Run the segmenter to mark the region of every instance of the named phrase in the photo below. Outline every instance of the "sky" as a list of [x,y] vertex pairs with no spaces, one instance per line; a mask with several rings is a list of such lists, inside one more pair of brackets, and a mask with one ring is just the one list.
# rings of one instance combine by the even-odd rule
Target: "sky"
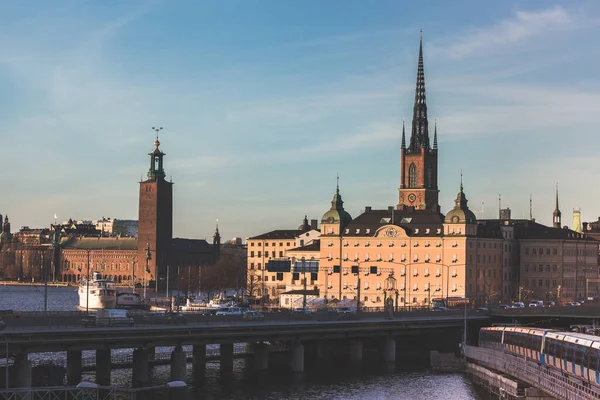
[[346,210],[355,217],[367,206],[380,209],[398,203],[399,159],[402,121],[411,126],[420,32],[422,28],[429,123],[438,125],[440,206],[445,214],[454,206],[462,169],[466,197],[479,219],[498,216],[498,194],[502,195],[502,207],[510,207],[514,218],[528,217],[531,194],[535,220],[550,225],[558,181],[563,224],[571,224],[573,209],[581,209],[583,222],[600,217],[598,173],[600,166],[600,79],[597,72],[600,61],[600,3],[593,1],[435,1],[419,2],[338,0],[118,1],[49,1],[0,2],[0,144],[3,171],[0,175],[0,213],[9,215],[13,228],[46,226],[58,219],[138,218],[139,180],[147,173],[155,126],[165,127],[160,134],[167,176],[174,184],[174,236],[193,238],[211,238],[217,219],[223,239],[256,235],[275,229],[295,229],[305,216],[318,220],[329,208],[335,189],[337,173]]

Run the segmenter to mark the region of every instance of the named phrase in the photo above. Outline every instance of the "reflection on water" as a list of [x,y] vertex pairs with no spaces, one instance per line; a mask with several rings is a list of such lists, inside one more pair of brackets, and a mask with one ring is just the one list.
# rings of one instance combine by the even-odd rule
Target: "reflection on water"
[[[425,369],[416,369],[408,370],[400,368],[389,372],[376,363],[364,362],[362,369],[356,370],[343,365],[336,365],[326,370],[307,369],[305,374],[299,375],[289,374],[285,368],[273,368],[267,373],[260,376],[254,375],[246,360],[235,360],[233,373],[227,377],[221,376],[218,362],[208,362],[204,373],[201,377],[195,376],[189,364],[188,366],[189,398],[200,400],[233,399],[277,400],[281,399],[298,400],[318,399],[329,400],[357,400],[361,399],[378,400],[396,399],[419,400],[443,400],[490,399],[489,394],[479,391],[463,374],[437,374]],[[42,311],[44,303],[44,286],[37,284],[26,286],[0,286],[0,308],[24,311]],[[78,299],[76,287],[48,287],[48,310],[53,311],[72,311],[77,309]],[[151,369],[151,385],[165,384],[170,378],[169,365],[155,367]],[[131,370],[112,370],[111,385],[125,387],[131,385]],[[51,360],[56,358],[57,354],[46,353],[29,356],[33,359]],[[94,373],[83,373],[83,380],[94,381]],[[132,351],[128,349],[113,350],[125,354]],[[171,350],[167,348],[157,348],[157,352]],[[84,352],[83,356],[90,356],[94,352]]]

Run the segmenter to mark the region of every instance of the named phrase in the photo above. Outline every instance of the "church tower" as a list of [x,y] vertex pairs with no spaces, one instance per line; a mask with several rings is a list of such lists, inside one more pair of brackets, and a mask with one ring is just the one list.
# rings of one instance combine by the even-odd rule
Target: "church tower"
[[434,129],[433,147],[431,147],[429,135],[423,60],[422,39],[421,31],[415,99],[413,114],[411,135],[408,148],[406,144],[404,123],[403,125],[401,151],[401,175],[399,193],[399,203],[397,207],[400,210],[426,210],[439,213],[440,209],[438,202],[438,159],[437,136],[437,125]]
[[556,189],[556,202],[555,209],[553,212],[553,227],[556,228],[561,228],[561,212],[559,208],[558,186],[557,182]]
[[213,252],[214,262],[218,262],[220,258],[220,256],[221,236],[219,232],[218,223],[217,223],[215,231],[213,235]]
[[150,165],[146,181],[140,181],[138,241],[138,269],[136,273],[136,277],[142,278],[148,261],[148,269],[145,274],[147,282],[153,280],[157,282],[167,282],[158,278],[165,278],[169,252],[172,242],[173,211],[172,182],[166,181],[163,160],[165,155],[159,147],[160,143],[157,135],[153,150],[149,153],[150,159]]

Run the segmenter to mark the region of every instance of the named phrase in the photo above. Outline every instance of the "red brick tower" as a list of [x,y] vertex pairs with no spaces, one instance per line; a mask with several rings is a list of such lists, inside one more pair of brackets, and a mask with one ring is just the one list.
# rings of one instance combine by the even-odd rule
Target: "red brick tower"
[[401,152],[401,175],[399,193],[399,203],[397,207],[400,210],[410,209],[419,210],[428,210],[439,214],[440,208],[438,202],[438,162],[437,131],[435,127],[433,148],[431,147],[429,138],[423,61],[422,38],[421,34],[419,53],[415,100],[413,112],[412,130],[409,144],[406,148],[405,129],[403,124]]
[[136,278],[142,279],[146,266],[147,253],[149,254],[148,267],[146,274],[146,282],[153,281],[163,283],[158,278],[165,278],[169,251],[171,247],[172,239],[173,211],[172,182],[165,181],[165,173],[163,167],[163,158],[165,154],[159,149],[160,143],[157,136],[153,150],[150,154],[150,168],[147,174],[147,180],[140,182],[138,241],[138,268],[136,272]]

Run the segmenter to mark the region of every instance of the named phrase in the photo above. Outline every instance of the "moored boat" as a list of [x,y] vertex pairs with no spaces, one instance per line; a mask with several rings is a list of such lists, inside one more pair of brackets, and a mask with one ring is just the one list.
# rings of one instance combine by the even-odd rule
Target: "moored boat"
[[85,279],[81,280],[78,291],[79,297],[79,309],[91,309],[114,308],[116,307],[116,284],[111,280],[102,278],[101,274],[95,271],[89,282]]

